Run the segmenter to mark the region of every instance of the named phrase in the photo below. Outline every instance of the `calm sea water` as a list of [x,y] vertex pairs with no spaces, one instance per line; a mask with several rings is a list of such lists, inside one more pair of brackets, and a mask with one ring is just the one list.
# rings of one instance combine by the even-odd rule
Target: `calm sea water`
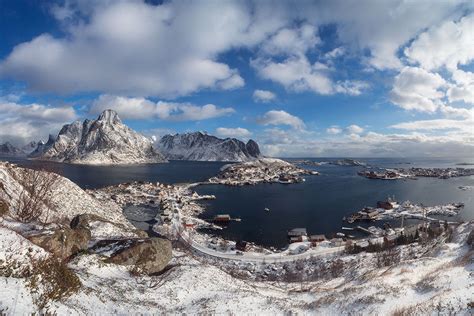
[[[223,213],[243,219],[241,222],[233,222],[223,230],[211,232],[235,240],[245,240],[268,246],[282,247],[287,244],[286,233],[289,228],[306,227],[309,233],[330,235],[341,230],[343,217],[366,206],[375,206],[376,202],[393,195],[397,201],[409,200],[413,202],[428,205],[462,202],[466,205],[457,219],[474,220],[474,190],[461,191],[458,186],[474,186],[474,177],[464,177],[447,179],[423,178],[416,180],[398,180],[394,181],[370,180],[356,175],[362,167],[327,165],[308,168],[319,171],[321,176],[306,176],[306,182],[292,185],[274,184],[262,184],[254,186],[233,187],[218,185],[206,185],[195,188],[201,194],[214,194],[218,199],[205,202],[207,210],[201,217],[210,218]],[[9,160],[25,167],[54,169],[84,188],[96,188],[136,180],[169,183],[198,182],[203,181],[216,174],[225,163],[173,161],[166,164],[153,164],[130,166],[90,166],[50,163],[7,158]],[[412,167],[457,167],[474,168],[473,164],[461,166],[457,163],[474,163],[474,159],[394,159],[357,159],[373,166],[405,168]],[[143,222],[142,225],[150,225],[150,214],[145,214],[143,220],[136,218],[135,222]],[[320,158],[313,161],[327,161],[332,159]],[[270,207],[270,212],[263,211]]]
[[221,162],[200,162],[172,161],[168,163],[115,166],[100,166],[69,164],[31,160],[23,159],[25,158],[0,157],[0,160],[7,160],[24,167],[49,170],[54,171],[68,178],[83,188],[92,189],[113,185],[126,182],[139,181],[144,181],[157,182],[169,184],[180,183],[191,183],[204,181],[217,174],[222,166],[226,164]]

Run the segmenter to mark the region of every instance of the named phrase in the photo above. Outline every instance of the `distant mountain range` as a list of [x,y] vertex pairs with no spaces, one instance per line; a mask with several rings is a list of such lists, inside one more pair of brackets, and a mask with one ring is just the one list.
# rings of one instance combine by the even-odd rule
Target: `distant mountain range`
[[0,144],[0,155],[7,156],[25,156],[29,154],[33,151],[34,151],[38,144],[39,143],[33,142],[31,142],[24,146],[19,148],[19,147],[14,146],[9,142],[5,142],[4,144]]
[[201,132],[196,132],[184,134],[168,135],[163,136],[157,144],[156,147],[167,159],[174,160],[212,161],[222,161],[237,162],[253,160],[262,156],[261,155],[258,144],[254,141],[250,140],[246,143],[234,138],[221,139]]
[[47,142],[32,142],[20,149],[7,142],[0,146],[0,155],[7,156],[27,156],[31,159],[44,160],[81,164],[120,164],[159,163],[171,160],[214,161],[239,162],[252,160],[262,157],[258,145],[253,139],[245,143],[235,138],[227,138],[223,139],[200,132],[163,136],[153,147],[153,142],[148,138],[136,132],[123,124],[116,112],[112,110],[106,110],[95,120],[76,121],[70,124],[64,125],[57,136],[50,135]]

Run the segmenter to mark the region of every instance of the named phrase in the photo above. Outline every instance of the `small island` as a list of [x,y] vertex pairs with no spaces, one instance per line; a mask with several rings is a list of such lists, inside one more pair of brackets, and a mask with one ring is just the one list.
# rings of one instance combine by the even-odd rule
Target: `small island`
[[318,175],[318,171],[313,171],[300,168],[288,162],[279,159],[271,158],[262,158],[254,161],[226,165],[222,168],[220,173],[216,176],[209,179],[209,183],[216,184],[221,184],[238,186],[245,185],[254,185],[260,183],[272,183],[291,184],[306,181],[303,177],[305,175]]

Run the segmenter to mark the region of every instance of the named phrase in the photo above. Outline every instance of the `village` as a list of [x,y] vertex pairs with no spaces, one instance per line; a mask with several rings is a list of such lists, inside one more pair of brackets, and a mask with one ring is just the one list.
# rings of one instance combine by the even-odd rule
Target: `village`
[[[98,199],[111,199],[123,207],[130,204],[160,207],[159,220],[152,229],[157,233],[177,242],[201,256],[208,258],[217,258],[249,262],[285,262],[305,259],[321,256],[332,256],[343,253],[350,249],[357,249],[361,250],[394,245],[401,242],[418,240],[442,233],[458,223],[441,221],[430,216],[434,215],[453,216],[459,213],[463,206],[459,203],[427,207],[406,201],[400,204],[390,199],[386,201],[379,201],[376,208],[367,207],[343,219],[348,223],[377,221],[395,219],[401,219],[401,227],[392,227],[386,223],[381,227],[371,226],[366,228],[359,225],[352,227],[341,227],[342,232],[338,232],[331,236],[327,236],[320,234],[309,234],[304,227],[289,229],[287,233],[288,241],[288,248],[281,250],[272,248],[268,249],[244,240],[231,241],[220,237],[201,232],[202,228],[219,230],[225,229],[225,225],[232,221],[240,221],[227,214],[219,214],[212,218],[204,220],[198,217],[205,210],[200,201],[217,198],[212,195],[200,195],[192,190],[197,184],[168,185],[157,183],[135,182],[89,191]],[[422,223],[404,226],[403,221],[407,219],[418,219]],[[362,232],[368,236],[356,238],[350,231]]]
[[208,183],[213,184],[220,184],[237,186],[248,185],[254,185],[260,183],[272,183],[291,184],[306,181],[303,177],[305,175],[318,175],[318,171],[313,171],[300,168],[288,162],[279,159],[267,158],[264,158],[253,161],[236,164],[227,165],[223,167],[218,175],[209,179]]
[[474,169],[470,168],[411,168],[407,169],[401,168],[395,168],[393,169],[384,169],[372,170],[368,169],[358,172],[359,175],[370,179],[392,180],[401,179],[415,179],[418,177],[433,177],[443,179],[448,179],[453,177],[457,177],[470,176],[474,175]]

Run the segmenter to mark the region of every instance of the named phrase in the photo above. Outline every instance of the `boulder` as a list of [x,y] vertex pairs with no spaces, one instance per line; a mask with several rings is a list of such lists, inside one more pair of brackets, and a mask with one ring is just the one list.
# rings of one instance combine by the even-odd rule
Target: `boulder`
[[73,229],[66,227],[54,230],[44,231],[37,234],[28,236],[28,239],[33,243],[41,247],[61,259],[66,259],[80,251],[88,249],[88,243],[91,238],[91,233],[88,229],[84,228]]
[[148,239],[132,241],[128,247],[119,250],[111,255],[105,262],[129,266],[133,266],[138,271],[150,275],[156,274],[162,271],[168,264],[172,257],[172,246],[170,241],[162,238],[150,238]]
[[71,220],[70,224],[70,228],[73,229],[77,229],[81,228],[90,229],[90,225],[89,227],[90,222],[97,221],[108,222],[108,221],[99,216],[91,214],[79,214],[81,215],[77,215]]
[[[94,239],[102,238],[125,237],[130,237],[135,236],[139,238],[147,238],[148,234],[144,231],[133,228],[133,226],[129,227],[120,224],[114,223],[99,216],[92,214],[81,214],[76,216],[71,220],[70,225],[70,229],[77,229],[82,228],[90,230]],[[110,230],[108,234],[104,235],[103,232],[100,232],[100,228],[108,227],[116,227]]]

